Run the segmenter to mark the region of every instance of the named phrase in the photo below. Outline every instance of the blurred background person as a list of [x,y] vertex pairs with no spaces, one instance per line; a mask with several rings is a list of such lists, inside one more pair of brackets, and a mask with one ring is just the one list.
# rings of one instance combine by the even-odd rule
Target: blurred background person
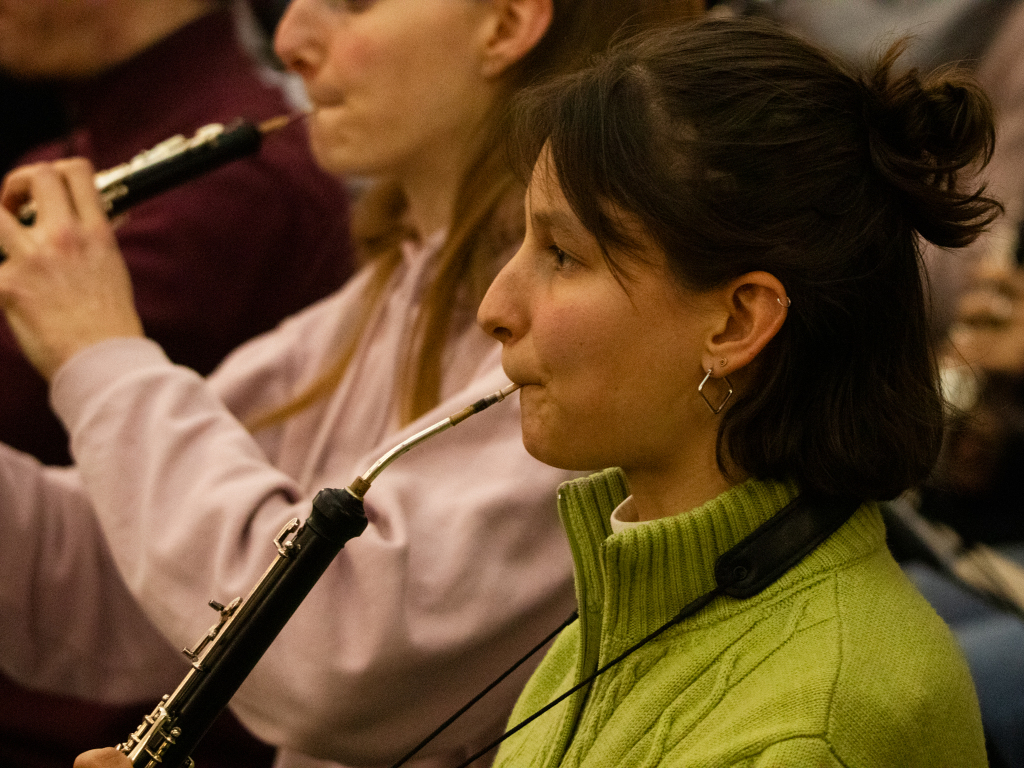
[[[148,335],[161,343],[172,359],[207,374],[234,347],[337,288],[354,268],[349,252],[347,199],[342,183],[317,167],[310,154],[304,128],[299,123],[267,138],[260,152],[133,208],[119,224],[117,235],[132,275],[135,299]],[[98,170],[114,167],[176,134],[189,136],[206,123],[230,124],[239,117],[255,122],[297,110],[301,89],[253,55],[266,44],[245,3],[203,0],[0,0],[0,66],[10,77],[57,87],[69,129],[61,137],[30,150],[16,165],[72,156],[87,156]],[[45,385],[23,359],[4,328],[0,332],[0,439],[51,464],[69,463],[66,434],[46,405]]]
[[[979,694],[994,766],[1024,767],[1024,493],[1019,480],[1024,463],[1024,221],[1024,58],[1020,54],[1024,33],[1024,4],[1017,1],[978,60],[977,76],[992,98],[997,120],[997,147],[986,176],[991,192],[1006,205],[1000,224],[971,250],[972,262],[968,270],[954,272],[937,298],[951,318],[943,370],[953,407],[942,457],[933,477],[919,492],[918,510],[929,520],[941,526],[952,565],[973,581],[957,585],[918,564],[908,564],[908,570],[939,612],[949,622],[965,650]],[[987,598],[990,593],[1010,602],[1010,610]],[[931,264],[942,264],[944,253],[931,254]]]
[[928,68],[954,61],[969,64],[975,62],[988,45],[1017,0],[828,0],[749,0],[749,4],[768,11],[780,21],[825,45],[851,61],[863,62],[896,39],[909,35],[912,39],[907,54],[907,64]]
[[[968,540],[1003,546],[1010,553],[1024,547],[1024,511],[1020,502],[1019,470],[1024,464],[1024,239],[1021,235],[1024,224],[1024,62],[1020,45],[1024,35],[1024,3],[1019,3],[979,63],[976,74],[992,98],[997,116],[997,144],[993,162],[986,175],[990,188],[1006,207],[998,227],[973,249],[974,263],[962,279],[963,289],[952,302],[954,316],[946,362],[970,387],[958,405],[967,411],[956,417],[941,472],[924,497],[927,514],[955,527]],[[1024,562],[1024,551],[1017,556]]]
[[[18,165],[77,155],[88,157],[99,171],[118,165],[175,134],[191,137],[200,126],[243,118],[256,122],[304,108],[298,81],[286,79],[259,55],[270,46],[245,4],[204,0],[0,0],[0,125],[6,164]],[[132,278],[135,299],[146,333],[160,343],[173,360],[207,374],[234,347],[337,288],[353,270],[348,231],[348,198],[342,183],[314,164],[304,126],[296,124],[267,138],[259,152],[134,207],[120,222],[116,233]],[[14,766],[65,765],[86,746],[127,735],[153,703],[113,706],[26,690],[0,675],[0,764]],[[48,406],[46,384],[21,355],[4,320],[0,319],[0,439],[52,464],[69,463],[67,434]],[[221,750],[206,757],[206,765],[260,765],[272,755],[230,722],[204,748]],[[269,27],[280,8],[264,2],[259,19]]]

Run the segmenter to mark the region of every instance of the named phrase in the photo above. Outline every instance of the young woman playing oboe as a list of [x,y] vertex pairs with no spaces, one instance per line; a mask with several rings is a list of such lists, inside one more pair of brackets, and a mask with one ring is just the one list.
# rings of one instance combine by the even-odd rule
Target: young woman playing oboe
[[889,555],[876,500],[891,498],[926,477],[938,450],[944,412],[927,332],[918,237],[952,248],[971,241],[999,210],[970,180],[971,168],[987,160],[994,141],[990,110],[981,90],[963,78],[900,73],[894,48],[865,76],[853,73],[822,52],[766,23],[711,20],[630,41],[582,73],[562,78],[530,94],[517,115],[520,155],[532,174],[526,198],[527,232],[523,246],[492,283],[478,314],[484,327],[503,344],[503,368],[520,389],[524,444],[541,461],[560,468],[618,467],[562,486],[558,504],[574,553],[580,620],[565,630],[532,678],[509,723],[514,727],[566,693],[568,698],[512,735],[496,757],[498,766],[687,766],[984,766],[986,761],[978,707],[967,669],[948,631]]

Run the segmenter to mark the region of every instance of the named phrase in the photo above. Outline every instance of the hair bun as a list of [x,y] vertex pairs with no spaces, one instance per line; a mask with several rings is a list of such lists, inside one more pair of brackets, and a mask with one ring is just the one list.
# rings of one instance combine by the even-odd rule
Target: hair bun
[[896,76],[893,65],[906,48],[906,41],[900,41],[891,47],[877,63],[865,83],[865,108],[871,156],[875,168],[905,199],[914,227],[923,237],[941,247],[961,247],[971,242],[1000,212],[992,200],[984,196],[984,186],[968,193],[958,191],[957,178],[964,171],[972,172],[989,161],[995,142],[991,105],[986,94],[974,81],[953,69],[937,72],[923,79],[916,68]]

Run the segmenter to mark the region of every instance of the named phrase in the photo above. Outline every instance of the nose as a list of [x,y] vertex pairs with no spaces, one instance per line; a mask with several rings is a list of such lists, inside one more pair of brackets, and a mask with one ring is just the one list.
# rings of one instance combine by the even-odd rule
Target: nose
[[484,331],[502,343],[506,344],[520,338],[525,331],[527,314],[522,303],[525,299],[525,293],[518,277],[517,271],[519,254],[517,253],[502,269],[491,284],[478,310],[477,317],[478,323]]
[[325,47],[322,37],[324,33],[324,22],[319,17],[319,4],[323,0],[291,0],[278,25],[274,39],[274,50],[285,66],[305,79],[310,78],[320,66],[325,54]]

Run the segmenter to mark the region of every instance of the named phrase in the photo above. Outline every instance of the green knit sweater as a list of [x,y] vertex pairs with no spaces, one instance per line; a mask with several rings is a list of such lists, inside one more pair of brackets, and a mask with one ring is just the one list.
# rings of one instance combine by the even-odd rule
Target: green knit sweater
[[[551,766],[687,766],[747,766],[789,768],[796,766],[854,766],[952,768],[987,765],[979,711],[969,672],[948,629],[903,575],[886,548],[883,522],[875,504],[866,504],[834,535],[761,594],[744,601],[723,596],[656,639],[502,744],[495,764],[504,768]],[[621,473],[610,471],[561,486],[559,507],[573,549],[581,619],[561,634],[525,689],[509,722],[512,726],[670,619],[685,605],[714,587],[714,560],[793,499],[795,488],[780,483],[748,481],[693,511],[611,534],[609,514],[628,493]]]

